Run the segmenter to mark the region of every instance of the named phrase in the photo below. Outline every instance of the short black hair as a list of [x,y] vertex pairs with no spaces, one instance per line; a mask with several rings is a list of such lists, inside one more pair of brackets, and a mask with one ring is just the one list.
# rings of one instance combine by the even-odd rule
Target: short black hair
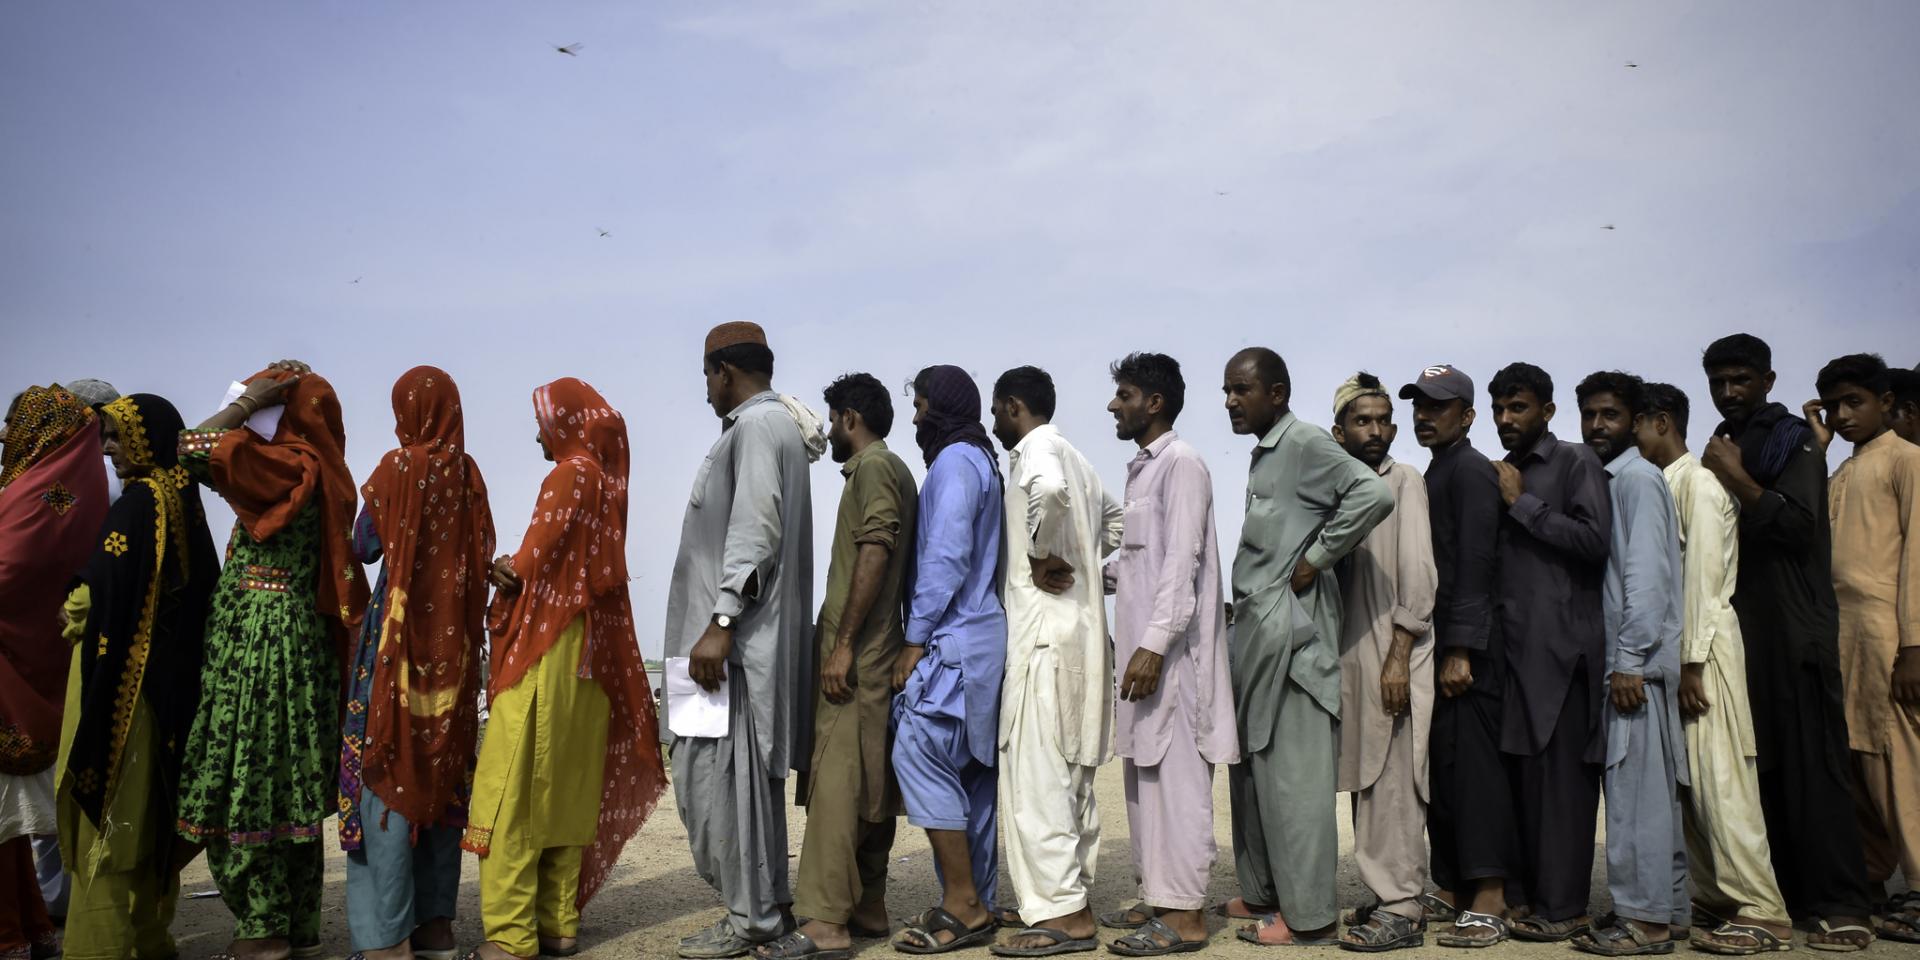
[[[1369,372],[1363,370],[1356,373],[1353,379],[1358,386],[1369,392],[1355,397],[1336,411],[1334,421],[1336,425],[1343,423],[1346,414],[1352,403],[1364,396],[1380,396],[1387,399],[1390,405],[1391,400],[1379,378]],[[1371,391],[1380,391],[1376,393]]]
[[730,365],[744,372],[772,376],[774,371],[774,354],[768,345],[753,343],[738,343],[718,349],[707,355],[705,359],[708,366],[715,369],[722,364]]
[[1644,402],[1643,412],[1649,415],[1666,414],[1672,421],[1683,441],[1686,436],[1690,412],[1690,402],[1686,394],[1675,385],[1659,382],[1645,383],[1642,393]]
[[1890,389],[1888,368],[1883,358],[1876,354],[1860,353],[1843,356],[1831,361],[1821,369],[1816,379],[1816,391],[1823,396],[1830,390],[1844,383],[1854,384],[1877,396],[1887,393]]
[[1913,404],[1920,406],[1920,371],[1897,368],[1889,369],[1888,379],[1890,391],[1894,394],[1896,405]]
[[889,390],[875,377],[866,373],[848,373],[833,381],[823,392],[823,398],[830,412],[850,410],[859,414],[867,427],[877,436],[883,438],[889,435],[894,417],[894,411]]
[[1007,399],[1018,399],[1034,414],[1040,418],[1050,420],[1054,413],[1056,404],[1055,388],[1052,379],[1046,371],[1034,366],[1020,366],[1004,372],[995,383],[992,396],[995,401]]
[[1178,361],[1167,355],[1156,353],[1134,352],[1110,366],[1110,373],[1115,383],[1131,385],[1147,395],[1159,394],[1163,399],[1163,410],[1169,424],[1176,420],[1183,408],[1185,385]]
[[1576,403],[1583,406],[1589,397],[1604,393],[1612,393],[1627,409],[1629,416],[1635,416],[1646,411],[1645,382],[1640,377],[1620,371],[1601,371],[1589,375],[1576,386]]
[[1264,386],[1270,388],[1277,385],[1291,388],[1290,375],[1286,362],[1277,352],[1265,347],[1250,347],[1237,352],[1236,358],[1246,358],[1253,361],[1256,375]]
[[1489,398],[1496,401],[1505,399],[1522,390],[1531,391],[1539,403],[1543,405],[1553,402],[1553,382],[1551,376],[1541,368],[1529,363],[1518,362],[1507,365],[1497,372],[1488,384]]
[[1703,351],[1702,364],[1704,370],[1728,367],[1747,367],[1762,373],[1772,372],[1772,356],[1770,346],[1763,340],[1750,334],[1738,333],[1715,340]]

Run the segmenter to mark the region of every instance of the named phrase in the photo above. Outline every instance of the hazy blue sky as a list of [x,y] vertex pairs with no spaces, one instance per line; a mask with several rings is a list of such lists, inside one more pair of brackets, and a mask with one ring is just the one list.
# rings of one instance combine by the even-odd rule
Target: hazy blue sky
[[[1118,488],[1131,450],[1111,437],[1106,363],[1131,349],[1165,350],[1186,362],[1191,394],[1182,430],[1212,458],[1223,544],[1237,537],[1247,441],[1231,436],[1216,401],[1222,361],[1242,344],[1273,345],[1292,363],[1299,413],[1324,425],[1332,386],[1361,366],[1398,385],[1431,361],[1456,362],[1484,383],[1501,363],[1526,358],[1553,372],[1566,404],[1554,425],[1573,438],[1572,386],[1585,372],[1616,366],[1683,385],[1712,425],[1696,357],[1715,335],[1749,329],[1775,344],[1784,400],[1797,409],[1824,359],[1864,348],[1919,361],[1920,5],[1909,3],[763,3],[16,3],[0,8],[0,388],[92,375],[172,397],[195,421],[233,380],[282,355],[309,360],[342,390],[356,477],[392,444],[389,386],[411,364],[437,363],[463,385],[472,450],[489,478],[504,548],[516,545],[545,466],[532,442],[531,388],[561,374],[590,380],[628,415],[637,448],[630,547],[641,645],[654,653],[685,492],[718,423],[702,402],[698,345],[711,323],[747,317],[767,326],[780,362],[775,385],[812,403],[836,373],[866,369],[895,384],[931,362],[961,363],[984,381],[1021,362],[1050,368],[1062,393],[1059,423]],[[841,480],[826,463],[813,474],[822,564]],[[1395,453],[1425,466],[1408,428]],[[918,464],[904,415],[894,445]],[[1490,422],[1475,442],[1497,453]]]

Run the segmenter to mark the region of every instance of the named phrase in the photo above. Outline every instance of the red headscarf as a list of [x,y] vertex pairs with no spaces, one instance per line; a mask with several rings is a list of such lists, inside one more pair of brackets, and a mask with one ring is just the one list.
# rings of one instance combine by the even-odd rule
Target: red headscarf
[[[352,527],[356,518],[356,490],[344,457],[345,438],[339,401],[329,382],[316,373],[304,374],[285,399],[285,408],[273,440],[264,440],[243,426],[224,435],[211,455],[209,469],[213,487],[226,500],[247,532],[257,541],[267,540],[287,527],[311,500],[317,499],[320,511],[321,549],[316,606],[329,625],[339,658],[343,689],[351,659],[352,634],[365,611],[370,592],[360,565],[351,548]],[[293,376],[289,371],[269,369],[248,378],[247,383],[263,378],[283,380]]]
[[70,582],[101,542],[100,531],[108,506],[100,433],[93,411],[64,389],[33,387],[23,394],[9,421],[4,453],[7,481],[0,489],[0,775],[31,775],[47,769],[56,758],[71,647],[63,641],[61,608]]
[[363,780],[391,808],[416,825],[436,822],[465,782],[474,750],[488,566],[496,540],[483,477],[464,447],[463,415],[457,386],[445,371],[422,365],[401,375],[391,394],[400,447],[385,455],[362,490],[383,550],[387,592],[369,698]]
[[511,601],[496,595],[490,615],[493,645],[490,691],[495,696],[517,684],[576,616],[586,615],[586,647],[579,673],[598,681],[610,700],[602,798],[595,839],[585,852],[576,904],[583,907],[607,878],[625,842],[640,829],[666,786],[659,745],[658,718],[634,632],[624,553],[627,523],[629,452],[625,420],[590,385],[565,377],[536,390],[533,399],[540,431],[557,464],[544,482],[527,534],[512,563],[523,587]]

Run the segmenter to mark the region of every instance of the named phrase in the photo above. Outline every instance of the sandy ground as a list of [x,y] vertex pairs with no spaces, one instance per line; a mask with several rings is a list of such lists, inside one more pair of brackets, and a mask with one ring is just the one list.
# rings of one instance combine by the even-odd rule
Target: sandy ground
[[[622,865],[586,912],[583,924],[581,958],[606,959],[672,957],[678,939],[713,923],[722,913],[716,894],[695,874],[670,790],[656,813],[623,854]],[[1102,769],[1096,789],[1104,826],[1094,909],[1108,911],[1134,902],[1120,766],[1116,762]],[[915,915],[939,897],[925,834],[908,828],[902,820],[889,891],[889,912],[896,918]],[[207,957],[225,946],[230,935],[230,918],[219,898],[183,899],[174,928],[185,960]],[[351,953],[344,910],[344,860],[329,830],[324,939],[329,957],[342,958]],[[1226,779],[1223,772],[1216,780],[1215,831],[1221,854],[1213,872],[1211,891],[1216,902],[1236,895],[1227,818]],[[480,940],[476,863],[470,855],[466,859],[456,930],[463,948]],[[1358,880],[1350,857],[1352,838],[1343,798],[1341,802],[1341,862],[1337,889],[1343,910],[1370,899]],[[1261,956],[1272,952],[1237,941],[1223,918],[1211,918],[1212,943],[1205,955],[1226,958]],[[1581,956],[1566,946],[1511,943],[1494,949],[1494,955],[1513,957]],[[189,867],[182,880],[186,894],[214,889],[202,858]],[[1881,941],[1867,951],[1873,956],[1920,958],[1920,947]],[[1603,849],[1595,849],[1594,911],[1606,910]],[[856,955],[865,957],[899,956],[883,940],[857,943]],[[795,808],[790,818],[790,848],[796,865],[805,813]],[[1428,948],[1396,956],[1445,954],[1459,959],[1464,953],[1433,946],[1430,932]],[[1356,956],[1333,948],[1302,948],[1300,956]],[[970,950],[957,956],[985,958],[986,950]],[[1795,951],[1805,951],[1804,937],[1797,937]],[[1001,890],[1012,891],[1003,869]],[[1103,943],[1120,935],[1102,930]]]

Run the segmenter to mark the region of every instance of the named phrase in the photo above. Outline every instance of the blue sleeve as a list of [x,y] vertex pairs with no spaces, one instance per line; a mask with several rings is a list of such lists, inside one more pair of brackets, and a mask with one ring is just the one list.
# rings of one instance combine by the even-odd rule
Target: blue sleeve
[[1621,554],[1616,558],[1622,574],[1624,607],[1612,668],[1617,673],[1643,675],[1657,652],[1668,610],[1674,600],[1670,593],[1677,576],[1673,563],[1672,506],[1663,480],[1637,471],[1627,471],[1613,480],[1620,508],[1611,519],[1622,536],[1616,538]]
[[978,512],[982,495],[960,450],[951,447],[929,469],[921,496],[914,584],[906,630],[906,644],[924,647],[963,585],[973,561],[973,520]]

